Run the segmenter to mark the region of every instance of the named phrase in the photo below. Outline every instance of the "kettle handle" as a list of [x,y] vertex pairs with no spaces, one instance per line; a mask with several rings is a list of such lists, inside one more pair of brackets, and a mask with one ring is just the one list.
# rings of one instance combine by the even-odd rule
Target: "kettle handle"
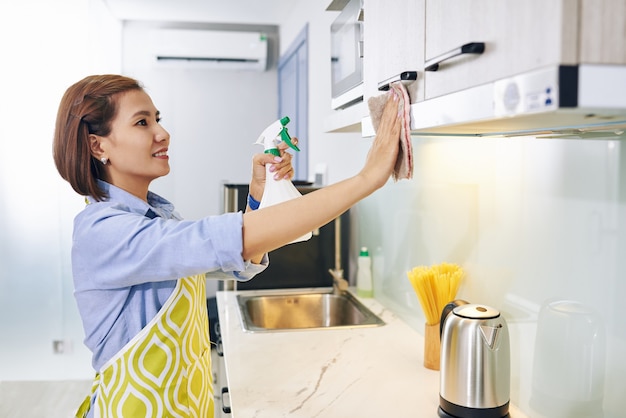
[[464,300],[458,299],[457,299],[445,305],[442,311],[440,322],[440,337],[442,336],[443,332],[444,323],[447,317],[456,307],[461,306],[470,303]]

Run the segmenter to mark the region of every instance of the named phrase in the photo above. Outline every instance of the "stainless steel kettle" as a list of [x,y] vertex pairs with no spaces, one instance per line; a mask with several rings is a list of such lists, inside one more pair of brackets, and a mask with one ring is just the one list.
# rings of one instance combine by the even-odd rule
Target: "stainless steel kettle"
[[510,383],[510,347],[508,327],[505,320],[498,310],[484,305],[472,304],[462,300],[455,300],[443,308],[440,324],[441,346],[440,384],[440,406],[437,413],[443,418],[498,418],[509,417]]

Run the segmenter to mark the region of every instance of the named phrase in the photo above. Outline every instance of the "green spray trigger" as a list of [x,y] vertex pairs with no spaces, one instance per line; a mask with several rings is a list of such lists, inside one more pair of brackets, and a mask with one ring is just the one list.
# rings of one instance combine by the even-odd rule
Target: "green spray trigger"
[[286,127],[286,125],[291,121],[289,117],[286,116],[274,122],[264,130],[256,142],[258,144],[263,144],[265,148],[265,153],[270,153],[279,157],[280,153],[276,146],[277,144],[276,140],[280,135],[280,140],[286,143],[288,146],[296,151],[300,151],[300,149],[293,143]]
[[286,127],[280,132],[281,138],[281,140],[285,142],[288,146],[296,151],[300,151],[300,150],[291,140],[291,138]]
[[280,132],[281,140],[287,144],[288,146],[296,151],[300,151],[300,149],[292,142],[286,126],[290,121],[289,117],[286,116],[282,118],[281,117],[280,122],[283,127],[281,131]]

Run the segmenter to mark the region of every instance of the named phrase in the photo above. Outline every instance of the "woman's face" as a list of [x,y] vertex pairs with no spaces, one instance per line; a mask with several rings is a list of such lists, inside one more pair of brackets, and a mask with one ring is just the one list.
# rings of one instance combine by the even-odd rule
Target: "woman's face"
[[117,99],[117,113],[112,121],[110,134],[105,137],[98,137],[103,157],[108,158],[107,169],[107,181],[145,200],[148,187],[151,181],[157,178],[168,174],[170,170],[169,164],[168,149],[170,137],[168,132],[160,125],[160,115],[148,94],[141,90],[131,90],[120,95]]

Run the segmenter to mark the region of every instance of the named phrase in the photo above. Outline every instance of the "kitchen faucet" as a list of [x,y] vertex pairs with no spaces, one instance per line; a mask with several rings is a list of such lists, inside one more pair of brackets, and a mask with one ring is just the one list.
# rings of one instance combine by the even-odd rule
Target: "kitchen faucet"
[[335,234],[334,250],[335,254],[335,265],[334,269],[329,269],[329,272],[333,278],[333,294],[341,294],[347,291],[349,284],[347,280],[343,277],[343,270],[341,267],[341,215],[334,220]]

